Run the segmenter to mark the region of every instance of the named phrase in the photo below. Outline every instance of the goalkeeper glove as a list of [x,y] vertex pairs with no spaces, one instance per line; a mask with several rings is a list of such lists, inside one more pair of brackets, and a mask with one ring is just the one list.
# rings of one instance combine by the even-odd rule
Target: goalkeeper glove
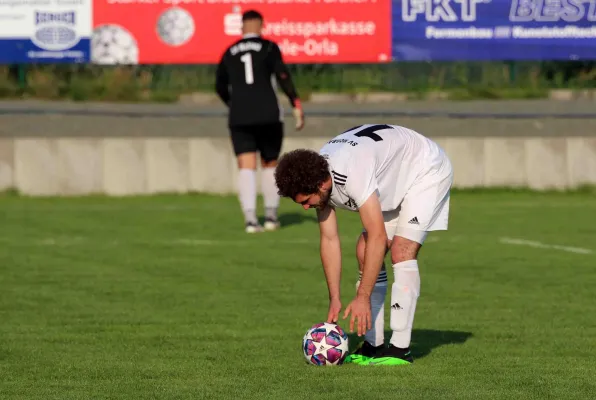
[[297,130],[301,130],[304,126],[304,113],[299,99],[296,99],[294,103],[293,114],[295,122],[295,126]]

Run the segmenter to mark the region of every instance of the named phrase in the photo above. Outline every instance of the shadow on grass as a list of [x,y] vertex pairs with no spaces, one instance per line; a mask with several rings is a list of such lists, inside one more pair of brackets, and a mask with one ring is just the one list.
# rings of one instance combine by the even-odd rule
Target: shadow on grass
[[306,222],[311,223],[317,223],[317,218],[313,215],[308,215],[304,213],[291,212],[289,213],[281,213],[278,215],[278,219],[282,227],[282,228],[288,226],[294,225],[298,225],[302,224]]
[[[470,332],[443,330],[421,329],[413,329],[412,336],[411,351],[414,359],[420,359],[430,354],[432,350],[441,346],[455,344],[463,344],[474,335]],[[348,334],[351,353],[365,337],[358,337],[356,333]],[[388,329],[385,333],[385,343],[388,343],[393,332]]]

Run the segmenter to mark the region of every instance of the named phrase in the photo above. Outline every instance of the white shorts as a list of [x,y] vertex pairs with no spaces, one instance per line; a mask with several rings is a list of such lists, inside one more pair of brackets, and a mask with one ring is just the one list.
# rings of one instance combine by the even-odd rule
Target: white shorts
[[410,188],[397,210],[383,212],[384,221],[388,239],[392,240],[396,235],[422,244],[429,231],[444,230],[448,229],[450,197],[450,191],[453,181],[453,170],[450,162],[446,156],[440,168],[423,177]]

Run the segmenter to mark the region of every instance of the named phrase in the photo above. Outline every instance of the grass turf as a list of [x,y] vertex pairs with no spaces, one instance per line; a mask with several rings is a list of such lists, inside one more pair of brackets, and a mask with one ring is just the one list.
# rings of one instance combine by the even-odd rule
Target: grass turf
[[[407,367],[363,367],[348,365],[332,368],[307,366],[301,352],[301,338],[307,329],[327,316],[327,292],[318,252],[318,230],[312,213],[284,200],[281,210],[283,231],[250,236],[243,233],[238,203],[234,197],[200,196],[168,196],[129,198],[36,199],[5,196],[0,199],[0,399],[173,399],[222,398],[259,399],[361,398],[400,399],[589,398],[596,392],[595,376],[596,336],[594,289],[596,281],[596,202],[592,194],[469,193],[453,193],[450,231],[433,234],[420,253],[422,292],[418,304],[413,337],[414,365]],[[360,231],[358,215],[340,211],[339,218],[344,250],[343,306],[350,302],[357,273],[354,255],[355,240]],[[574,253],[565,247],[543,248],[502,243],[502,238],[531,240],[542,244],[586,248],[592,253]],[[359,340],[352,336],[351,347]]]

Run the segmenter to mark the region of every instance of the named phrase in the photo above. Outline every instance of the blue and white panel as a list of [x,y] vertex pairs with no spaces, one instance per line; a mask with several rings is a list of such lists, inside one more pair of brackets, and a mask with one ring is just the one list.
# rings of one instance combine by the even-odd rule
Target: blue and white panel
[[90,61],[90,39],[92,31],[92,0],[0,0],[0,63],[85,63]]
[[438,60],[457,61],[482,60],[596,60],[596,0],[392,0],[393,59],[397,61],[434,61]]

